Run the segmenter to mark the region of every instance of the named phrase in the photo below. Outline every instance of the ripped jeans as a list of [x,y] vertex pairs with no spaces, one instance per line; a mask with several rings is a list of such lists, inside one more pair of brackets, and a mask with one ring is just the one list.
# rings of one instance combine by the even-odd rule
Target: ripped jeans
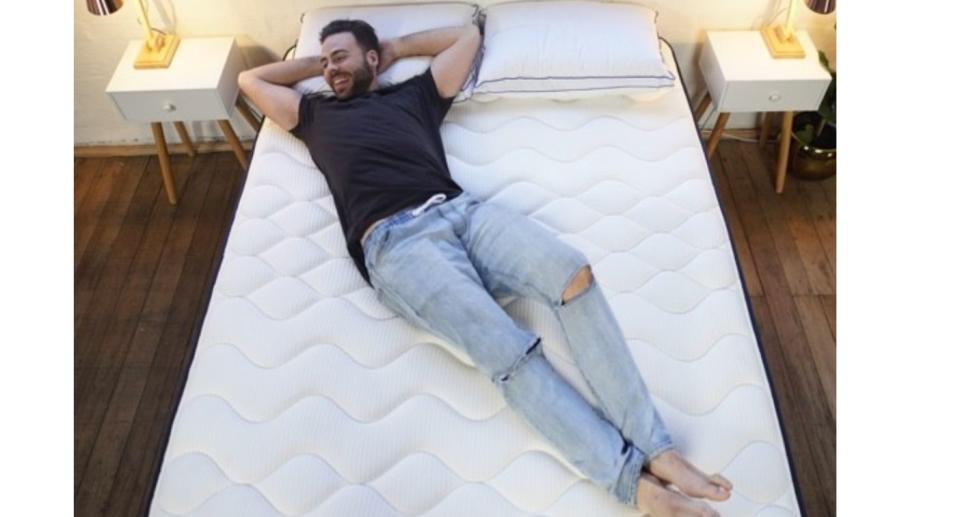
[[[562,295],[576,274],[589,264],[585,256],[524,215],[495,204],[483,202],[465,192],[450,200],[399,212],[378,223],[363,243],[365,263],[379,300],[416,325],[465,350],[477,367],[495,383],[509,405],[553,444],[579,471],[625,504],[635,507],[637,486],[642,468],[657,454],[674,447],[630,353],[621,330],[596,281],[565,303]],[[506,295],[530,297],[549,305],[561,323],[575,361],[601,407],[595,408],[549,364],[542,351],[539,337],[513,320],[494,299]]]

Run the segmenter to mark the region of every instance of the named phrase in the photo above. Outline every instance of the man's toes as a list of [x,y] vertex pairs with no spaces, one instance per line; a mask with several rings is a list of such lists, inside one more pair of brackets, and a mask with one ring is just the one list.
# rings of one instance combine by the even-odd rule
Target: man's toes
[[691,501],[690,504],[694,506],[691,509],[695,511],[698,517],[719,517],[719,513],[707,504],[697,501]]
[[705,481],[694,493],[690,494],[696,497],[700,497],[715,501],[726,501],[731,495],[731,491],[726,488],[726,486],[730,486],[728,482],[723,484],[713,476],[704,479]]
[[724,501],[730,498],[731,492],[719,486],[715,485],[710,485],[710,495],[706,498],[716,501]]
[[728,491],[732,491],[733,487],[732,483],[727,479],[723,476],[719,474],[712,474],[709,478],[712,482],[722,487]]
[[718,501],[724,501],[730,498],[731,492],[720,487],[714,487],[713,492],[714,490],[714,495],[711,499]]

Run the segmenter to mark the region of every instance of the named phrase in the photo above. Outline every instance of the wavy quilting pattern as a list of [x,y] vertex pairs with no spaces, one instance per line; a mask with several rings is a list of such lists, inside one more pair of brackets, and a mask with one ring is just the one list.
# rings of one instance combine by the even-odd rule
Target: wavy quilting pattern
[[[575,161],[596,150],[611,147],[618,149],[638,160],[648,162],[659,161],[685,149],[663,145],[675,139],[687,129],[686,119],[678,119],[639,138],[635,131],[625,132],[621,122],[607,118],[598,119],[576,130],[567,132],[551,131],[546,124],[539,123],[529,118],[516,120],[504,126],[505,130],[525,135],[523,141],[510,141],[500,138],[494,133],[473,132],[457,124],[446,124],[442,133],[445,142],[450,142],[447,151],[472,164],[487,163],[518,149],[532,149],[547,159],[566,162]],[[553,145],[557,138],[564,138],[568,145],[561,147]],[[459,145],[474,142],[473,146]]]
[[[367,422],[381,419],[391,411],[413,397],[432,396],[444,402],[466,418],[477,420],[490,419],[506,406],[494,386],[475,369],[461,363],[437,345],[417,345],[380,369],[362,366],[337,346],[312,347],[288,362],[273,368],[264,368],[255,365],[234,345],[217,345],[204,349],[194,362],[198,380],[191,387],[193,393],[214,394],[224,399],[247,420],[258,421],[269,420],[303,398],[310,396],[324,396],[334,401],[355,420]],[[380,395],[376,397],[358,398],[355,394],[366,391]],[[278,386],[267,393],[259,386]]]
[[[390,434],[393,443],[382,445],[381,457],[389,456],[394,449],[407,450],[410,442],[422,441],[426,433],[431,449],[417,451],[421,455],[432,456],[436,461],[428,461],[448,471],[447,475],[474,482],[485,481],[506,493],[517,490],[516,483],[506,483],[498,478],[519,478],[510,470],[516,470],[521,454],[504,447],[500,441],[481,444],[490,456],[483,462],[463,462],[463,447],[441,434],[443,429],[481,425],[489,428],[482,437],[511,432],[510,428],[518,423],[509,412],[504,412],[487,421],[472,423],[448,407],[430,399],[417,400],[402,406],[382,420],[368,423],[356,422],[335,405],[324,399],[306,399],[266,422],[251,422],[240,415],[223,399],[213,396],[201,396],[188,401],[182,409],[187,414],[194,412],[193,425],[183,427],[182,432],[194,435],[194,441],[203,445],[199,451],[183,451],[174,456],[175,460],[203,455],[218,468],[205,465],[201,470],[209,477],[217,477],[217,471],[235,483],[255,484],[273,477],[291,477],[282,473],[291,469],[289,457],[310,455],[322,458],[327,465],[327,483],[316,477],[315,482],[332,490],[347,484],[365,483],[373,485],[398,469],[398,465],[409,462],[409,456],[402,456],[386,464],[357,466],[355,455],[361,451],[336,448],[282,450],[261,458],[256,467],[237,460],[249,443],[260,435],[273,435],[276,428],[284,429],[294,443],[305,443],[313,421],[319,417],[324,423],[323,434],[346,433],[365,436],[367,444],[388,442],[381,435]],[[740,463],[756,466],[769,458],[758,443],[770,433],[769,422],[760,420],[741,423],[729,432],[745,444],[733,441],[729,449],[734,452],[712,450],[701,461],[705,464],[717,464],[716,470],[736,472]],[[755,389],[735,391],[720,405],[697,422],[698,427],[716,425],[753,403],[756,396]],[[680,428],[690,425],[688,415],[668,409],[662,413],[673,426]],[[762,503],[767,496],[761,484],[753,484],[753,493],[743,492],[749,500]],[[435,421],[424,424],[415,420],[419,412],[433,405]],[[236,433],[226,438],[209,432],[224,425],[231,420]],[[783,477],[764,476],[764,483],[780,490]],[[567,479],[563,486],[569,486],[576,477],[556,472],[551,477]],[[510,499],[516,502],[530,498],[522,491]],[[554,497],[534,504],[544,507],[555,501]],[[555,453],[548,451],[541,454],[552,459]],[[221,480],[209,484],[225,485]],[[536,470],[528,465],[524,471]],[[691,457],[699,452],[693,449]]]
[[[362,516],[530,516],[637,515],[587,480],[508,406],[496,389],[458,348],[410,325],[378,302],[349,259],[329,188],[301,142],[268,120],[261,131],[173,426],[150,511],[151,515]],[[796,517],[799,511],[778,422],[724,221],[683,91],[679,87],[654,101],[618,96],[563,102],[541,99],[506,99],[455,103],[441,129],[452,175],[467,191],[518,210],[586,254],[622,328],[635,361],[680,449],[704,470],[724,472],[737,486],[731,500],[715,505],[724,516]],[[513,296],[498,301],[510,315],[542,336],[546,357],[591,403],[595,403],[550,307]]]
[[[442,458],[431,453],[419,451],[406,456],[372,479],[347,479],[322,457],[309,453],[296,455],[262,479],[247,482],[279,511],[286,514],[307,514],[317,502],[325,500],[352,486],[367,485],[374,488],[392,507],[405,514],[422,514],[441,503],[451,492],[471,483],[485,483],[509,500],[518,502],[522,508],[533,513],[546,508],[583,480],[574,475],[551,455],[540,451],[526,452],[518,455],[488,480],[464,479],[446,465]],[[184,514],[202,506],[238,481],[229,477],[211,456],[199,452],[185,454],[171,460],[171,472],[178,474],[177,479],[183,486],[171,487],[179,493],[189,493],[178,507],[164,508],[171,513]],[[309,492],[293,504],[284,495],[286,486],[304,479],[312,480]],[[206,497],[201,493],[192,491],[187,479],[202,477],[207,485],[221,487],[218,491]],[[540,492],[525,490],[524,484],[549,482],[549,490]],[[405,480],[426,475],[426,479],[412,490]]]
[[[438,399],[430,397],[412,398],[381,419],[367,423],[355,421],[331,400],[318,397],[304,398],[272,419],[262,422],[247,421],[223,399],[217,396],[203,395],[184,401],[180,410],[185,417],[175,436],[185,447],[170,445],[169,454],[173,457],[192,452],[202,452],[210,456],[232,479],[249,481],[264,478],[285,463],[290,456],[307,453],[316,454],[332,464],[346,479],[373,479],[413,451],[424,451],[443,458],[445,463],[463,479],[490,479],[515,457],[526,450],[550,451],[513,411],[501,411],[490,419],[475,421],[466,418]],[[245,453],[251,443],[267,443],[281,430],[286,441],[282,446],[266,447],[254,454]],[[462,439],[468,435],[473,447],[463,447]],[[485,452],[482,458],[473,453],[473,448],[482,448]],[[232,430],[230,434],[218,433],[224,426]],[[432,416],[430,420],[423,420],[423,411]]]
[[[658,125],[651,125],[641,126],[636,122],[642,122],[646,119],[631,120],[617,115],[600,115],[587,118],[581,122],[570,124],[559,125],[548,119],[514,115],[495,119],[488,117],[482,117],[450,119],[444,120],[448,127],[458,126],[463,129],[474,133],[489,134],[505,130],[512,131],[521,131],[525,129],[542,130],[546,129],[563,132],[590,131],[602,130],[594,126],[603,125],[604,129],[609,125],[616,126],[627,125],[637,130],[650,133],[660,131],[669,125],[684,121],[682,115]],[[529,128],[530,124],[542,126],[538,128]],[[513,126],[523,126],[518,128]]]
[[637,191],[638,197],[660,196],[690,180],[709,182],[709,178],[697,177],[696,170],[702,159],[693,149],[673,153],[663,161],[646,164],[638,161],[625,162],[624,157],[630,156],[617,148],[607,147],[592,151],[576,162],[553,162],[546,164],[540,163],[542,156],[529,149],[518,149],[483,166],[476,165],[461,159],[455,154],[446,155],[452,172],[460,183],[471,182],[471,192],[476,192],[489,199],[505,187],[519,183],[530,183],[565,197],[575,197],[602,181],[618,181]]
[[[398,407],[416,397],[432,397],[442,402],[466,419],[481,420],[492,418],[507,406],[490,382],[471,366],[460,361],[441,344],[421,343],[408,348],[384,365],[372,367],[363,365],[337,345],[314,345],[283,364],[267,367],[255,364],[236,345],[220,344],[202,349],[194,363],[195,378],[183,400],[204,396],[219,397],[245,420],[264,423],[308,397],[326,398],[356,422],[369,423],[383,419]],[[731,392],[743,385],[762,385],[761,372],[744,368],[740,362],[749,358],[744,339],[728,336],[709,349],[705,356],[693,361],[677,360],[644,343],[633,343],[635,357],[646,379],[651,380],[654,395],[673,408],[688,414],[705,414],[715,410]],[[561,360],[575,370],[576,366],[563,337],[554,333],[550,337],[548,356],[555,364]],[[378,397],[357,398],[352,394],[363,391],[378,393]],[[264,385],[277,386],[275,390],[265,394],[259,387]],[[404,386],[404,391],[396,390],[394,386]],[[571,373],[558,364],[564,374]]]

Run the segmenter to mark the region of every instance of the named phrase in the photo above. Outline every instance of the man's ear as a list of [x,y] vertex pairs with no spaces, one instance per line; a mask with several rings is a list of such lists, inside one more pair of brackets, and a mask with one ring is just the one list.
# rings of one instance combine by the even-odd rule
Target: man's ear
[[378,68],[380,60],[379,53],[375,50],[369,50],[366,54],[366,60],[369,65],[375,70]]

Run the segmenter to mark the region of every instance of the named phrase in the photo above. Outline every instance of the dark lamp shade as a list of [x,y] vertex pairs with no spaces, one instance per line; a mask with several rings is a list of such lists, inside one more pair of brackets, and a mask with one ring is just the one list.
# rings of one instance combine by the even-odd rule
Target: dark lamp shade
[[836,0],[805,0],[807,7],[814,12],[821,14],[830,14],[836,9]]
[[118,10],[123,6],[124,0],[86,0],[87,9],[91,14],[100,15],[102,16],[112,14]]

